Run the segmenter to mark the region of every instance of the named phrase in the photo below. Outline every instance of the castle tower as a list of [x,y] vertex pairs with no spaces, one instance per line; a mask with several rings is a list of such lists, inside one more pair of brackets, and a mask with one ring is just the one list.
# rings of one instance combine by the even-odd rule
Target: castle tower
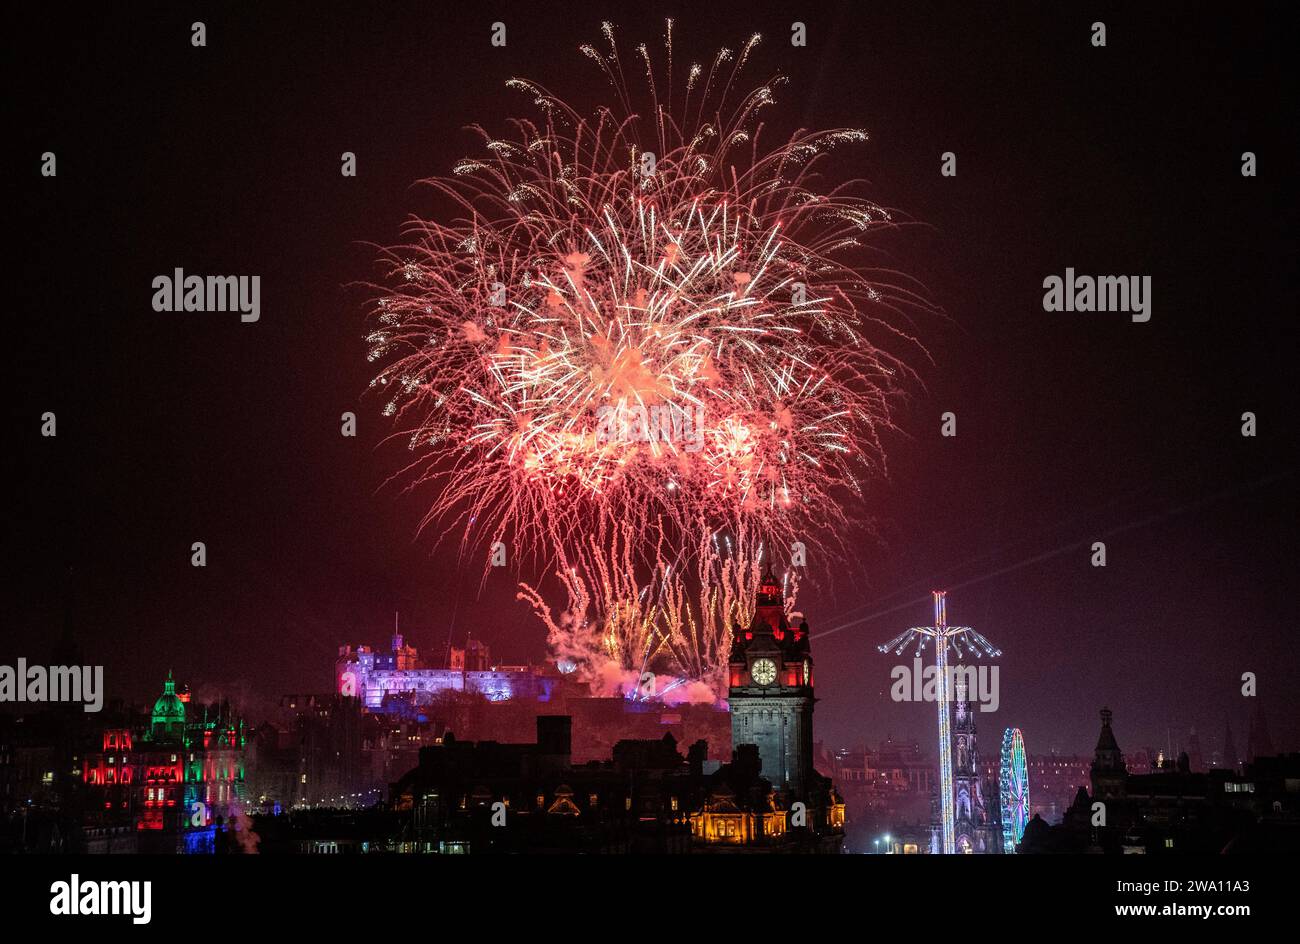
[[793,629],[786,619],[782,585],[769,568],[758,588],[755,614],[748,631],[735,626],[729,662],[729,695],[734,749],[748,743],[757,746],[761,764],[761,775],[788,798],[804,798],[813,773],[812,713],[814,704],[812,666],[806,622]]

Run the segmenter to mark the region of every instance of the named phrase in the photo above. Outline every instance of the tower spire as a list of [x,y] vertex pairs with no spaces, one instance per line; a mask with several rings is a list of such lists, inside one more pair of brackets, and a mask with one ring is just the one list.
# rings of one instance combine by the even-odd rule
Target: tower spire
[[1229,719],[1225,715],[1225,733],[1222,764],[1225,768],[1231,770],[1237,769],[1240,764],[1240,758],[1237,754],[1237,750],[1235,744]]
[[1102,708],[1100,714],[1102,725],[1090,770],[1090,778],[1093,788],[1094,799],[1099,796],[1105,798],[1124,794],[1127,777],[1127,768],[1111,726],[1112,714],[1109,708]]

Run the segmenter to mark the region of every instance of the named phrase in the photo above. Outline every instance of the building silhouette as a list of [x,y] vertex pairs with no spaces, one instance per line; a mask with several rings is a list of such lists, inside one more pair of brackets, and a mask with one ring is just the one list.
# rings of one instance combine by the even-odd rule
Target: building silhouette
[[450,732],[440,744],[421,748],[418,766],[392,786],[391,808],[407,818],[398,851],[454,852],[584,851],[593,852],[838,852],[843,840],[844,805],[829,780],[814,769],[812,662],[806,622],[793,629],[787,620],[780,584],[769,571],[759,586],[755,616],[748,630],[736,630],[729,664],[733,750],[729,762],[710,761],[707,742],[697,739],[683,758],[671,733],[656,738],[619,740],[608,760],[573,763],[571,717],[538,715],[535,743],[461,742]]
[[1090,773],[1090,790],[1081,787],[1060,825],[1052,826],[1036,815],[1028,825],[1018,851],[1024,853],[1195,854],[1256,851],[1291,852],[1300,838],[1300,753],[1257,758],[1239,770],[1227,767],[1201,772],[1194,770],[1187,753],[1146,773],[1129,773],[1112,727],[1112,712],[1102,709],[1102,725]]

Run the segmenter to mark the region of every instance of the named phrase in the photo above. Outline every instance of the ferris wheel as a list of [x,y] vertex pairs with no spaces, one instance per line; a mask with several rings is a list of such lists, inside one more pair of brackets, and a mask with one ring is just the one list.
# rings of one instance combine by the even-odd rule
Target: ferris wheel
[[1020,842],[1030,815],[1029,787],[1023,737],[1019,728],[1007,728],[1004,733],[1001,750],[999,786],[1004,853],[1014,854],[1016,845]]

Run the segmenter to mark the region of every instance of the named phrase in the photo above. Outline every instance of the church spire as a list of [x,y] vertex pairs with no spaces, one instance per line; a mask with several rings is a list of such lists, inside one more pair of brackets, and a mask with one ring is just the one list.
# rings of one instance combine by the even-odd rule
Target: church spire
[[1125,794],[1127,781],[1127,768],[1111,727],[1112,713],[1109,708],[1103,708],[1100,713],[1102,725],[1090,772],[1094,798],[1120,796]]
[[1232,733],[1230,722],[1225,715],[1225,733],[1222,763],[1223,767],[1229,770],[1236,770],[1240,765],[1240,760]]

